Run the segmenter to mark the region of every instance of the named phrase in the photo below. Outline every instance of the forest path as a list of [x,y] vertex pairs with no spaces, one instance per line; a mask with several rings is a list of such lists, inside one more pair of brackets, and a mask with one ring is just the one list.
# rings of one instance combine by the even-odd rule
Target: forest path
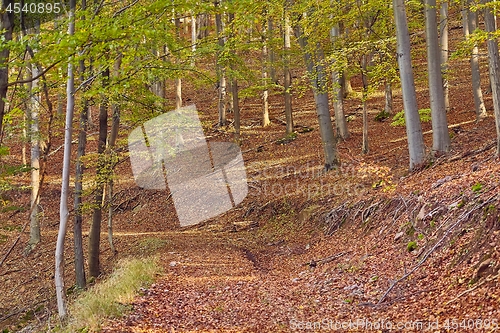
[[228,332],[257,331],[266,331],[270,329],[276,333],[288,326],[288,314],[293,308],[294,303],[290,298],[293,291],[284,285],[283,271],[269,269],[267,264],[263,265],[257,260],[258,255],[244,246],[247,242],[237,233],[213,234],[194,232],[180,232],[168,245],[160,260],[165,267],[165,274],[133,303],[133,310],[125,319],[112,321],[102,332],[173,332],[199,330],[206,331],[214,330]]

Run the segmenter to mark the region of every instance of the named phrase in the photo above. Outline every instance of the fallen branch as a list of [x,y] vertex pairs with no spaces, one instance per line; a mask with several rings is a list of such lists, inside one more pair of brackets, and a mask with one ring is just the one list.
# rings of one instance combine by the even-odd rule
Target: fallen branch
[[340,257],[341,257],[350,252],[350,251],[346,252],[342,252],[325,258],[320,259],[316,261],[313,259],[309,262],[303,264],[303,266],[315,267],[320,264],[325,264],[330,262]]
[[378,302],[377,305],[381,304],[387,296],[399,282],[403,281],[425,263],[425,262],[430,256],[441,244],[447,237],[450,232],[464,220],[468,219],[471,213],[477,210],[482,208],[494,200],[498,196],[495,194],[487,200],[474,209],[463,213],[460,216],[454,224],[450,226],[443,236],[419,262],[418,264],[400,278],[394,281]]
[[462,292],[456,296],[456,297],[449,301],[444,304],[447,305],[457,300],[462,296],[468,293],[473,291],[479,287],[487,282],[489,282],[499,277],[500,277],[500,274],[496,274],[498,275],[492,276],[490,277],[477,284],[473,287]]
[[483,148],[471,151],[466,152],[458,156],[453,157],[449,159],[449,162],[451,162],[462,159],[466,157],[473,156],[484,152],[491,149],[496,146],[496,140],[490,143],[489,143],[483,147]]
[[[449,125],[448,128],[455,128],[465,124],[473,123],[477,122],[474,120],[470,120],[472,121],[467,121],[460,123],[452,125]],[[390,143],[394,143],[402,141],[407,140],[407,136],[393,140],[390,141]],[[432,134],[434,132],[431,130],[421,133],[424,135],[428,134]]]

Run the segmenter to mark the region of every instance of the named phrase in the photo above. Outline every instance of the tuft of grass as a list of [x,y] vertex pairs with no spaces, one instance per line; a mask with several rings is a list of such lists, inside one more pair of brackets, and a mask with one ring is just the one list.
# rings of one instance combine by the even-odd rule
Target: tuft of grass
[[83,292],[74,302],[70,307],[70,317],[68,323],[63,332],[98,332],[106,319],[120,317],[130,310],[130,305],[140,288],[145,287],[152,283],[156,275],[161,273],[161,266],[158,262],[158,258],[154,257],[139,259],[126,259],[119,262],[118,267],[111,275],[108,279],[91,287],[89,290]]

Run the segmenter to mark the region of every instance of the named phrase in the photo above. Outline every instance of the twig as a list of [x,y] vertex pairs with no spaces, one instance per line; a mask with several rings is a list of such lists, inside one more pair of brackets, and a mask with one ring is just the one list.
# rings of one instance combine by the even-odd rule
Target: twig
[[500,277],[500,274],[496,274],[498,275],[492,276],[490,277],[477,284],[473,287],[462,292],[456,296],[456,297],[449,301],[444,304],[447,305],[457,300],[462,296],[476,289],[482,285],[487,282],[489,282],[499,277]]

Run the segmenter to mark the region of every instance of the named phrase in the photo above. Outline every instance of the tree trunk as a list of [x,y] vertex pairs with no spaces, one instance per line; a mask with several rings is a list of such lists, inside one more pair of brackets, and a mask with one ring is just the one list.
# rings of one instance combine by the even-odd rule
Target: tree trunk
[[341,76],[343,95],[344,99],[347,98],[352,95],[354,91],[353,90],[348,73],[347,71],[344,71]]
[[[117,103],[113,103],[111,107],[112,111],[112,122],[109,140],[108,141],[108,152],[110,164],[109,168],[111,173],[114,173],[114,168],[116,156],[116,152],[114,151],[116,144],[120,122],[120,108]],[[108,183],[108,240],[112,254],[116,254],[116,250],[114,246],[113,239],[113,188],[114,184],[113,179],[113,175],[110,175]],[[118,77],[121,65],[122,55],[120,54],[116,60],[115,59],[113,74],[114,77]]]
[[[493,12],[489,7],[485,7],[484,11],[485,23],[485,27],[488,34],[488,38],[487,42],[489,63],[489,73],[492,92],[493,104],[494,106],[495,122],[497,137],[497,146],[496,155],[500,157],[500,64],[498,44],[496,38],[492,35],[496,30],[495,18]],[[490,0],[483,0],[483,5],[492,1]]]
[[[38,79],[34,79],[31,83],[30,121],[31,162],[31,204],[30,227],[30,238],[27,251],[30,252],[40,241],[41,237],[39,219],[39,200],[40,178],[40,141],[39,118],[40,99],[39,94],[36,90],[38,89]],[[31,76],[34,77],[38,76],[38,68],[35,64],[31,64]]]
[[[69,215],[68,206],[68,202],[70,174],[71,146],[72,136],[72,125],[74,109],[74,80],[73,67],[70,59],[68,66],[67,93],[66,94],[67,101],[65,127],[64,152],[62,171],[62,179],[60,203],[60,221],[55,254],[55,272],[54,276],[55,282],[58,311],[59,317],[62,322],[67,318],[66,293],[64,285],[64,245],[67,227],[67,223]],[[70,0],[69,5],[69,22],[68,35],[74,35],[75,26],[74,17],[76,4],[76,0]]]
[[273,19],[270,17],[267,18],[267,38],[266,38],[268,42],[271,42],[271,46],[270,48],[268,43],[268,64],[271,81],[274,83],[278,82],[277,81],[276,73],[275,68],[275,55],[274,50],[272,46],[272,42],[274,38],[274,28]]
[[191,48],[192,52],[191,62],[191,66],[195,67],[195,55],[197,47],[197,26],[196,24],[197,20],[195,15],[191,12],[191,40],[192,44]]
[[[487,117],[487,113],[485,105],[481,88],[481,79],[479,59],[479,49],[476,42],[474,44],[470,60],[471,71],[472,81],[472,86],[474,99],[476,118],[476,122]],[[475,31],[477,27],[477,13],[470,11],[469,7],[472,1],[471,0],[467,0],[467,2],[464,6],[462,13],[464,32],[466,39],[468,39],[471,33]]]
[[[219,12],[215,16],[216,25],[216,29],[218,40],[219,49],[217,53],[216,68],[218,80],[218,104],[219,126],[226,126],[226,84],[225,71],[223,66],[221,62],[220,56],[225,43],[223,35],[223,29],[222,16]],[[220,2],[216,0],[215,5],[217,9],[220,5]]]
[[316,55],[313,55],[308,45],[307,39],[302,33],[300,28],[297,28],[297,34],[300,45],[303,51],[308,74],[313,90],[320,131],[325,157],[325,170],[330,170],[340,166],[340,159],[338,155],[336,138],[334,134],[329,108],[329,99],[328,95],[326,71],[323,65],[324,56],[320,45],[315,48]]
[[437,21],[436,0],[426,0],[425,14],[426,18],[426,35],[429,87],[430,100],[433,136],[433,153],[438,154],[447,153],[450,149],[450,139],[448,131],[448,126],[446,116],[446,111],[443,88],[443,78],[441,72],[441,65],[437,29]]
[[445,107],[446,112],[448,112],[450,108],[449,95],[449,85],[447,75],[448,69],[449,49],[448,26],[448,0],[441,0],[440,15],[440,21],[439,25],[440,29],[440,35],[441,57],[441,67],[443,80],[442,81],[444,97]]
[[362,136],[363,134],[362,143],[362,153],[366,155],[369,151],[368,138],[368,112],[367,108],[368,90],[368,80],[367,73],[368,59],[369,55],[363,55],[362,59],[361,70],[362,81],[363,87],[362,95],[363,115],[363,123]]
[[[96,189],[94,201],[94,207],[92,218],[92,223],[89,235],[89,275],[92,277],[98,277],[100,273],[100,264],[99,260],[100,244],[100,236],[102,217],[102,206],[104,186],[107,177],[105,176],[106,163],[105,153],[107,137],[108,105],[107,98],[103,95],[99,110],[99,130],[98,153],[98,162],[96,170],[97,187]],[[102,73],[103,79],[103,85],[106,86],[109,79],[109,68]]]
[[231,85],[232,91],[233,108],[234,116],[234,123],[236,138],[236,142],[239,142],[240,138],[240,110],[239,106],[238,89],[238,83],[236,78],[234,78]]
[[263,26],[263,30],[262,37],[263,35],[262,58],[262,80],[264,88],[263,93],[263,107],[262,122],[262,126],[265,127],[270,124],[269,113],[269,107],[268,98],[269,94],[268,87],[268,67],[267,63],[268,59],[268,48],[267,46],[269,34],[267,32],[266,23]]
[[[176,110],[180,109],[182,106],[182,81],[180,77],[175,78],[176,96]],[[179,40],[180,38],[180,18],[176,17],[175,18],[176,35]],[[175,61],[178,62],[178,60]]]
[[403,98],[404,109],[410,161],[409,165],[410,171],[424,163],[425,153],[422,130],[418,111],[416,94],[411,60],[410,41],[405,6],[405,0],[393,0],[393,4],[397,37],[397,46],[398,64],[400,71],[400,75]]
[[[338,69],[334,69],[332,73],[333,85],[333,92],[334,100],[333,104],[334,108],[336,122],[337,136],[345,141],[350,135],[348,131],[346,118],[345,117],[343,105],[344,95],[342,84],[342,79],[341,74]],[[340,35],[340,29],[337,27],[333,27],[330,32],[330,36],[333,43]]]
[[392,85],[390,81],[386,81],[385,86],[385,104],[384,111],[387,115],[391,115],[393,112],[393,100]]
[[[8,67],[10,51],[9,47],[4,45],[0,51],[0,144],[3,139],[3,120],[5,112],[5,103],[7,95],[8,87],[8,83],[9,67]],[[12,40],[12,36],[14,23],[14,15],[13,11],[11,12],[3,11],[0,14],[0,31],[3,31],[2,37],[3,41],[3,44],[7,43]],[[2,0],[2,8],[6,8],[10,5],[13,5],[14,1],[12,0]]]
[[291,44],[290,21],[288,13],[286,7],[284,10],[284,53],[283,55],[284,59],[284,63],[283,67],[284,71],[284,102],[285,106],[286,128],[286,134],[291,134],[294,130],[292,110],[291,85],[291,81],[292,79],[290,69],[290,52]]

